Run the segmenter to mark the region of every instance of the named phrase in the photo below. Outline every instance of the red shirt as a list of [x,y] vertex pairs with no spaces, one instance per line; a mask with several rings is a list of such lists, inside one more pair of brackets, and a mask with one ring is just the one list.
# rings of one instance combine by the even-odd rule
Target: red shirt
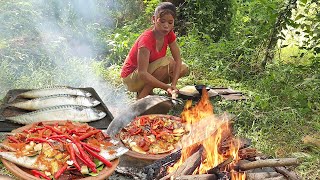
[[153,62],[154,61],[165,56],[166,54],[167,49],[168,45],[169,44],[175,41],[176,37],[175,33],[172,31],[167,34],[164,38],[164,43],[162,49],[158,52],[156,49],[156,40],[152,31],[152,29],[148,29],[141,34],[134,44],[129,53],[125,61],[121,71],[121,77],[124,78],[128,76],[130,74],[136,69],[138,65],[137,61],[138,49],[143,47],[147,48],[150,52],[149,62]]

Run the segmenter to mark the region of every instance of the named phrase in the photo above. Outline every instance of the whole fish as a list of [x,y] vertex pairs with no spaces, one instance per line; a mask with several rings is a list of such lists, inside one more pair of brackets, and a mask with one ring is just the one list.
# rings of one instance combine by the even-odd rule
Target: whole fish
[[[121,156],[129,151],[129,149],[125,147],[119,145],[119,141],[113,140],[113,138],[110,142],[114,145],[113,146],[103,147],[103,145],[99,146],[101,147],[101,150],[99,154],[108,160],[110,160],[110,161],[115,159]],[[113,153],[108,153],[110,152],[115,152]]]
[[66,86],[50,86],[44,88],[36,89],[24,92],[18,95],[17,97],[26,98],[35,98],[47,96],[58,94],[65,94],[81,96],[90,97],[91,95],[91,93],[84,90],[70,87]]
[[91,97],[79,96],[70,95],[66,94],[56,94],[58,95],[53,95],[41,97],[25,101],[8,104],[6,105],[8,106],[29,110],[36,110],[55,106],[66,105],[80,105],[88,107],[94,107],[101,103],[97,100]]
[[36,163],[38,159],[37,156],[18,156],[17,157],[16,152],[0,152],[0,157],[9,161],[15,164],[22,166],[26,168],[32,169],[41,170],[43,171],[48,169],[44,164]]
[[[38,159],[38,155],[34,156],[18,156],[17,157],[16,152],[0,152],[0,157],[9,161],[15,164],[31,169],[35,169],[45,171],[43,170],[47,170],[51,167],[47,167],[45,164],[39,163],[37,163]],[[112,145],[114,146],[102,147],[101,145],[101,150],[99,154],[106,159],[110,161],[111,161],[121,156],[127,152],[128,152],[128,149],[124,147],[116,145]]]
[[23,114],[14,116],[6,117],[6,119],[10,120],[16,123],[23,124],[29,124],[37,122],[48,121],[52,121],[67,120],[83,122],[89,122],[99,120],[105,117],[106,113],[104,112],[91,107],[88,107],[76,105],[60,105],[62,106],[57,106],[46,108]]

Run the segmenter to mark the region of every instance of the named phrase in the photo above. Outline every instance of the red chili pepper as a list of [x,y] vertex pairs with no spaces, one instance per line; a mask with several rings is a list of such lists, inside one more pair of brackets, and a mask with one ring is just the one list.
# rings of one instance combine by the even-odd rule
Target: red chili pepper
[[84,162],[93,172],[97,172],[95,163],[94,163],[86,153],[79,142],[74,142],[77,147],[79,151],[80,156],[83,158]]
[[15,143],[19,143],[19,141],[13,136],[8,136],[7,138],[11,141]]
[[112,163],[99,154],[88,148],[89,147],[84,146],[84,149],[88,152],[94,157],[101,161],[102,162],[108,167],[112,167]]
[[158,120],[154,123],[153,122],[152,127],[154,126],[161,125],[159,124],[163,125],[165,123],[160,119]]
[[70,129],[72,130],[68,129],[66,130],[68,134],[72,134],[76,132],[76,130],[74,129]]
[[151,133],[157,136],[158,133],[152,129],[151,128]]
[[67,148],[69,151],[71,160],[73,161],[75,167],[80,171],[81,170],[80,166],[77,161],[75,156],[75,152],[73,146],[73,145],[74,144],[70,143],[66,146],[69,148]]
[[60,135],[64,133],[59,130],[53,127],[48,125],[44,125],[45,128],[46,126],[46,128],[51,130],[56,133]]
[[[139,127],[134,127],[129,130],[130,135],[135,135],[140,133],[143,130],[140,128]],[[133,130],[136,130],[136,131],[133,131]],[[136,129],[133,129],[136,128]],[[137,129],[137,130],[136,130]],[[133,132],[132,131],[133,131]]]
[[63,172],[67,169],[68,165],[69,164],[64,164],[64,166],[55,173],[54,178],[57,179],[60,177]]
[[99,152],[101,151],[100,148],[96,147],[93,146],[83,142],[80,142],[81,145],[85,146],[94,151]]
[[54,135],[47,138],[50,139],[63,139],[64,138],[68,139],[69,138],[65,135]]
[[50,180],[52,179],[48,177],[48,176],[41,172],[37,170],[31,170],[31,171],[35,177],[37,175],[42,177],[48,180]]
[[140,125],[143,126],[146,124],[147,120],[146,118],[142,117],[140,119]]
[[87,164],[85,160],[81,157],[81,155],[75,152],[76,157],[81,160],[84,164]]
[[101,131],[102,130],[92,130],[94,131],[89,131],[89,132],[79,137],[80,140],[83,140]]
[[44,129],[46,127],[39,127],[35,128],[32,129],[28,130],[27,129],[27,133],[31,133]]

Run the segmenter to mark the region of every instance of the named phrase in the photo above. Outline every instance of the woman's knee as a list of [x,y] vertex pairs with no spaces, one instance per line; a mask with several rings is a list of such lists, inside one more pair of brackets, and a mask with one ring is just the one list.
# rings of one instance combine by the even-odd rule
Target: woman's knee
[[187,76],[189,73],[189,67],[185,64],[184,63],[181,67],[180,76],[181,77]]

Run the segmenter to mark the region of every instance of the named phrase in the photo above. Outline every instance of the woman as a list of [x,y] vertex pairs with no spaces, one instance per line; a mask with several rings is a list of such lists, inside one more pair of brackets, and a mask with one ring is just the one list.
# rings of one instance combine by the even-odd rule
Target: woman
[[[157,7],[152,18],[153,27],[143,32],[136,41],[130,51],[126,59],[122,68],[121,77],[128,90],[133,92],[137,92],[137,100],[153,93],[153,88],[160,88],[172,95],[178,92],[178,90],[176,86],[179,78],[189,73],[186,64],[182,63],[179,47],[176,41],[176,36],[173,31],[174,25],[174,20],[176,16],[176,8],[171,2],[162,2]],[[170,49],[172,57],[167,57],[166,53],[168,45]]]

